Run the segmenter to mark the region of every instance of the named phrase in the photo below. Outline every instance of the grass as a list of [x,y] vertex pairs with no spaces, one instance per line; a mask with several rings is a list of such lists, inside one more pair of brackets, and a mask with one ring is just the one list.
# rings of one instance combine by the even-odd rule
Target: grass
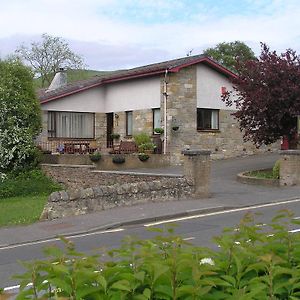
[[5,226],[25,224],[29,224],[38,220],[41,214],[48,197],[53,191],[62,190],[62,186],[52,181],[49,177],[45,176],[41,170],[33,170],[17,174],[10,174],[7,179],[0,183],[0,226]]
[[259,170],[251,171],[245,174],[246,175],[252,177],[254,177],[264,179],[278,179],[274,176],[272,168],[271,170],[270,168],[270,170]]
[[37,196],[22,196],[0,199],[0,226],[23,225],[32,223],[38,220],[40,216],[45,204],[47,199],[47,195],[39,195]]

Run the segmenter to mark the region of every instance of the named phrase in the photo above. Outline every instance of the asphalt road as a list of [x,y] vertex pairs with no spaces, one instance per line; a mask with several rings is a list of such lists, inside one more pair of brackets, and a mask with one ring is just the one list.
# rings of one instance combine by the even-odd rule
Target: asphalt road
[[[208,246],[216,249],[218,246],[212,243],[212,237],[221,234],[224,227],[231,227],[236,225],[246,212],[263,213],[256,218],[258,222],[268,223],[278,210],[287,209],[294,211],[295,217],[300,217],[300,198],[289,202],[281,203],[276,203],[249,208],[242,208],[219,212],[210,213],[196,216],[191,216],[175,220],[167,220],[159,223],[149,224],[143,224],[120,228],[111,231],[95,232],[76,236],[69,238],[75,243],[77,250],[90,253],[100,248],[113,248],[118,247],[125,236],[135,236],[144,239],[152,237],[156,234],[147,230],[147,228],[154,226],[162,227],[169,223],[174,223],[179,224],[175,231],[195,245]],[[9,287],[17,284],[17,280],[9,278],[14,274],[22,273],[24,268],[16,261],[29,261],[35,259],[40,259],[44,258],[42,249],[47,246],[55,244],[62,245],[61,241],[55,240],[46,241],[14,246],[9,246],[0,248],[0,287]]]

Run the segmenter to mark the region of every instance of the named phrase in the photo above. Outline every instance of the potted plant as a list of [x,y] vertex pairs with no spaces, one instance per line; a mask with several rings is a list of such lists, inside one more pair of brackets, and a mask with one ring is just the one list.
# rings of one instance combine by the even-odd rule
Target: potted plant
[[142,153],[152,153],[153,151],[156,147],[156,145],[155,144],[151,142],[147,142],[147,143],[140,144],[138,147],[139,151]]
[[94,153],[90,154],[90,158],[92,162],[96,162],[100,160],[102,155],[101,154],[99,151],[95,151]]
[[154,133],[162,135],[164,133],[164,129],[162,128],[154,128]]
[[112,133],[111,136],[112,139],[116,140],[120,138],[120,134],[116,133]]
[[112,158],[112,162],[116,164],[121,164],[125,162],[125,157],[124,155],[116,154],[118,155],[114,155]]
[[138,157],[140,160],[140,161],[144,161],[143,162],[148,160],[150,156],[148,154],[144,153],[140,153],[139,152]]

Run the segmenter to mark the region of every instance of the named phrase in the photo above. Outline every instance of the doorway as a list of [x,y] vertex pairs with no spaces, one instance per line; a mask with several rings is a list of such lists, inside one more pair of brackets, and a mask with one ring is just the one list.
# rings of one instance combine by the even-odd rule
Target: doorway
[[111,135],[113,133],[114,121],[113,119],[114,115],[113,113],[108,113],[106,114],[107,120],[107,148],[112,148],[113,146],[113,139]]

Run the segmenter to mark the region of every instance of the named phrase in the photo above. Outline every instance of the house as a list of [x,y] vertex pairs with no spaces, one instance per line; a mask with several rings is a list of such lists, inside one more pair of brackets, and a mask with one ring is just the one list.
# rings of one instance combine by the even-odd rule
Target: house
[[139,132],[146,132],[152,136],[154,128],[161,127],[165,129],[163,138],[164,142],[163,152],[170,154],[172,163],[179,163],[182,148],[198,148],[211,150],[214,156],[223,157],[236,156],[246,152],[252,152],[256,149],[252,144],[243,142],[238,126],[232,115],[233,109],[227,107],[221,100],[221,94],[228,90],[232,90],[230,78],[236,75],[207,56],[195,55],[131,69],[112,72],[107,75],[93,77],[87,80],[67,84],[60,78],[56,78],[48,90],[41,92],[39,97],[43,114],[43,131],[38,140],[43,143],[52,141],[71,140],[86,140],[91,141],[103,148],[110,148],[113,143],[111,133],[119,133],[122,140],[131,138]]

